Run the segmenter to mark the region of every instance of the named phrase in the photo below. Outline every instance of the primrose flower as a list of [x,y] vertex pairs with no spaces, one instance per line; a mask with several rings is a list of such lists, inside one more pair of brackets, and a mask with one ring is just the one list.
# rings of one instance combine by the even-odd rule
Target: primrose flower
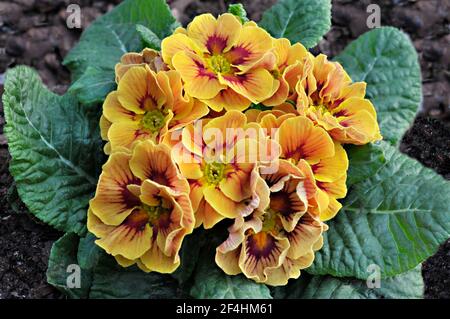
[[111,124],[107,133],[107,139],[110,144],[109,149],[111,153],[121,149],[132,149],[133,143],[139,140],[149,139],[157,143],[163,139],[164,135],[186,125],[208,113],[208,107],[201,102],[188,96],[184,93],[181,78],[177,71],[162,71],[155,73],[146,65],[142,67],[136,66],[129,69],[121,78],[117,90],[110,93],[105,100],[103,107],[103,115]]
[[163,71],[167,71],[168,69],[167,65],[163,61],[161,56],[159,52],[149,48],[145,48],[141,53],[134,52],[130,52],[125,54],[121,57],[120,63],[116,64],[115,68],[116,80],[118,84],[120,80],[129,69],[136,66],[143,66],[148,65],[151,70],[155,72]]
[[98,237],[96,244],[115,257],[121,265],[130,265],[136,263],[146,271],[157,271],[163,273],[171,273],[180,265],[180,259],[178,254],[184,237],[192,232],[195,223],[192,207],[188,196],[189,184],[181,175],[171,158],[170,150],[165,144],[156,145],[150,141],[136,143],[132,154],[119,151],[111,154],[100,176],[95,196],[90,202],[90,207],[88,215],[88,230]]
[[202,127],[198,128],[191,124],[183,129],[181,146],[172,153],[182,173],[189,181],[191,191],[190,196],[196,216],[197,226],[202,224],[206,228],[210,228],[220,221],[225,218],[235,218],[246,213],[255,191],[252,186],[252,176],[258,165],[264,162],[274,163],[279,155],[279,145],[267,139],[258,125],[247,124],[245,115],[237,111],[231,111],[220,117],[201,121]]
[[360,145],[375,141],[382,139],[378,125],[376,112],[374,106],[369,100],[365,99],[366,87],[366,82],[360,82],[352,83],[351,79],[339,63],[328,61],[326,56],[322,54],[313,59],[313,68],[308,70],[300,75],[296,88],[298,96],[297,105],[297,111],[301,114],[307,116],[316,123],[328,131],[333,138],[341,143],[348,143]]
[[276,106],[284,103],[291,94],[290,91],[289,78],[292,73],[293,68],[308,55],[308,52],[304,46],[299,43],[292,45],[288,39],[283,38],[279,39],[273,39],[274,47],[274,51],[276,58],[276,63],[274,68],[271,72],[278,88],[276,92],[268,99],[267,99],[261,103],[267,106]]
[[272,52],[273,46],[271,37],[267,32],[252,22],[242,24],[238,18],[228,13],[215,18],[210,14],[205,14],[198,16],[188,25],[187,29],[180,28],[171,36],[162,41],[162,55],[165,63],[175,70],[179,71],[185,84],[185,89],[188,94],[203,101],[215,111],[228,110],[237,110],[241,111],[247,108],[253,103],[259,103],[269,98],[278,90],[279,82],[275,80],[270,72],[275,68],[276,58]]
[[[316,199],[316,207],[322,219],[327,220],[335,216],[338,211],[341,207],[336,199],[345,197],[346,193],[346,175],[349,165],[347,153],[339,142],[333,141],[325,130],[320,127],[314,125],[312,121],[303,116],[287,118],[286,114],[280,117],[281,119],[286,118],[278,128],[277,139],[280,144],[282,152],[281,156],[297,164],[305,172],[310,169],[319,190]],[[340,190],[336,193],[327,191],[326,185],[336,185]],[[260,122],[266,122],[270,115],[265,115]]]
[[216,249],[216,263],[229,275],[235,275],[242,273],[247,277],[257,282],[275,286],[285,285],[290,278],[299,278],[300,270],[310,266],[314,259],[314,252],[322,247],[323,242],[322,233],[328,228],[315,214],[308,212],[308,189],[307,176],[297,167],[288,161],[280,160],[280,170],[273,174],[261,174],[261,178],[265,181],[269,188],[269,203],[265,208],[258,207],[248,218],[238,217],[229,229],[229,238]]

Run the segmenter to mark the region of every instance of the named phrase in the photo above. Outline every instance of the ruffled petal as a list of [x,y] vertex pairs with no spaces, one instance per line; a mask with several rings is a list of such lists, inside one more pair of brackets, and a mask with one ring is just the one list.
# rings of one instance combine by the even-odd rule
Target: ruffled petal
[[236,42],[242,30],[242,25],[238,19],[234,15],[228,13],[220,15],[217,20],[210,14],[203,14],[194,18],[187,28],[188,36],[196,41],[203,51],[212,55],[221,54],[224,52],[229,50]]
[[118,226],[107,235],[97,240],[96,244],[104,249],[108,253],[114,256],[119,255],[132,260],[141,257],[144,253],[150,249],[150,239],[152,236],[152,230],[148,224],[148,215],[144,211],[137,209],[132,212],[123,222],[122,224]]
[[332,140],[326,131],[319,127],[314,126],[313,122],[305,117],[299,116],[299,117],[287,119],[280,127],[277,141],[278,140],[282,149],[282,156],[285,158],[291,158],[297,161],[304,159],[307,161],[312,163],[317,162],[321,159],[334,156],[334,145]]
[[172,160],[171,151],[167,146],[163,144],[157,145],[150,141],[144,141],[139,143],[134,147],[132,156],[130,160],[130,167],[134,174],[136,176],[142,180],[149,179],[161,185],[166,186],[177,192],[189,193],[189,185],[187,181],[179,172],[175,164]]
[[103,167],[103,171],[99,178],[95,197],[90,202],[90,207],[93,213],[105,223],[109,225],[119,225],[134,209],[140,205],[140,201],[130,189],[129,186],[139,184],[141,182],[134,176],[129,167],[130,154],[119,152],[111,155],[108,161]]

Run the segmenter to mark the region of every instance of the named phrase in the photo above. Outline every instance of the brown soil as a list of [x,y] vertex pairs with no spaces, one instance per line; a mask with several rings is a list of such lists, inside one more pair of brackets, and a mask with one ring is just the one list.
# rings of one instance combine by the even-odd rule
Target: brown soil
[[[449,32],[450,2],[438,0],[333,0],[333,27],[320,44],[313,49],[314,53],[322,52],[331,56],[337,55],[350,41],[366,31],[367,7],[368,3],[378,3],[381,8],[383,25],[391,25],[401,28],[410,35],[419,54],[422,68],[424,91],[423,111],[405,137],[401,149],[450,180],[450,148],[448,144],[450,137],[450,83],[450,36]],[[65,91],[70,83],[70,73],[60,64],[63,58],[78,39],[82,30],[66,28],[65,22],[67,4],[79,3],[82,10],[82,26],[84,30],[97,17],[111,9],[121,1],[91,0],[0,0],[0,95],[3,88],[4,74],[8,68],[21,64],[31,65],[38,70],[44,82],[54,91],[61,93]],[[51,243],[60,236],[58,232],[40,223],[29,214],[15,193],[14,182],[7,169],[9,158],[6,139],[3,133],[4,118],[2,106],[0,101],[0,298],[62,298],[61,294],[46,283],[45,273]],[[425,294],[426,298],[450,298],[450,242],[446,242],[434,256],[424,263],[423,273],[426,285]],[[238,1],[212,0],[168,0],[175,14],[184,25],[195,15],[205,12],[219,13],[225,11],[229,3]],[[251,19],[258,20],[263,12],[275,2],[274,0],[242,0]]]

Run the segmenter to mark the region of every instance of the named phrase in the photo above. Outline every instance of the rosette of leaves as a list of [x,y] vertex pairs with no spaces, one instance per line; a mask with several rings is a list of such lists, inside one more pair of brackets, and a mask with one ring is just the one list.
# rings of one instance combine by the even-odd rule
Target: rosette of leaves
[[[127,0],[93,23],[83,34],[79,42],[66,57],[64,63],[73,73],[73,83],[65,96],[57,96],[43,86],[35,71],[22,65],[8,71],[3,99],[7,124],[5,129],[12,158],[10,168],[20,196],[33,215],[66,234],[55,243],[51,251],[47,275],[48,281],[72,298],[175,298],[179,297],[212,298],[421,298],[424,292],[420,266],[450,235],[450,184],[437,174],[399,152],[398,143],[412,121],[421,102],[421,78],[417,55],[408,36],[395,28],[383,27],[368,32],[352,43],[337,57],[354,81],[367,81],[367,94],[376,107],[384,141],[360,147],[354,146],[347,147],[350,160],[348,183],[349,192],[337,217],[328,222],[329,230],[325,235],[323,249],[317,252],[314,264],[286,286],[272,289],[239,276],[227,276],[211,262],[214,249],[226,236],[220,229],[212,233],[196,232],[186,238],[181,251],[182,266],[172,276],[153,273],[147,274],[134,267],[122,268],[94,244],[94,237],[86,232],[86,210],[95,190],[98,175],[104,160],[98,126],[100,105],[108,92],[115,88],[114,67],[124,53],[150,47],[158,49],[163,38],[171,34],[178,24],[164,0]],[[300,42],[308,48],[315,46],[330,27],[331,0],[281,0],[264,14],[259,24],[276,37],[285,37],[294,42]],[[233,6],[230,11],[246,21],[246,13],[241,6]],[[76,281],[72,275],[76,272],[80,275]]]

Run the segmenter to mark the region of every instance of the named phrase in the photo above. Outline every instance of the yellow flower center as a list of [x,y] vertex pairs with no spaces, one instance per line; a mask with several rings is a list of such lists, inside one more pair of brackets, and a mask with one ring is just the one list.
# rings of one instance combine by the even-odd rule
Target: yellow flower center
[[224,178],[224,175],[226,164],[214,162],[207,164],[204,170],[205,175],[207,180],[209,184],[216,185]]
[[144,204],[143,203],[142,207],[146,212],[148,216],[148,223],[151,225],[155,225],[161,218],[162,217],[169,214],[170,210],[168,208],[161,206],[163,205],[157,206],[151,206]]
[[271,71],[271,73],[274,78],[274,79],[278,80],[281,76],[281,74],[279,70],[278,69],[274,69],[276,70]]
[[141,124],[143,128],[153,133],[159,132],[162,127],[164,127],[165,123],[165,117],[162,111],[161,111],[157,109],[156,110],[152,110],[145,113],[141,121]]
[[220,55],[212,55],[208,60],[209,67],[216,73],[219,74],[225,74],[230,73],[231,69],[231,65],[227,59],[224,56]]
[[271,209],[269,209],[265,211],[262,229],[262,231],[267,232],[272,232],[270,231],[277,232],[277,212]]
[[322,105],[318,105],[316,106],[311,106],[311,109],[315,112],[313,113],[324,115],[328,113],[330,113],[330,112],[326,106]]

